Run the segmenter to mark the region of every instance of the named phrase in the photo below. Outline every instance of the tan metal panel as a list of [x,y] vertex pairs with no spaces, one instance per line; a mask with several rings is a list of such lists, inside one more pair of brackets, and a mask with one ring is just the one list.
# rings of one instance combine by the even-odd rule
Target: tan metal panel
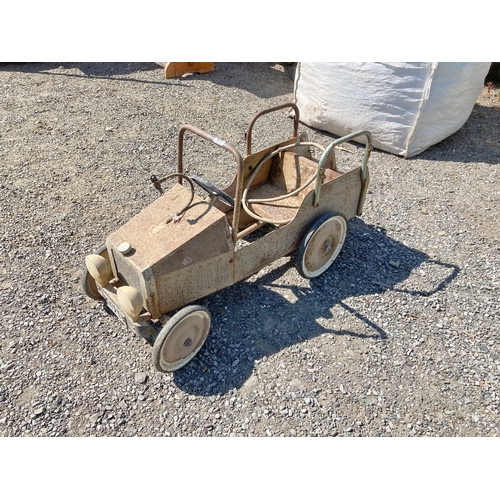
[[232,272],[234,252],[231,250],[221,255],[214,256],[205,260],[196,262],[189,266],[172,272],[167,274],[156,274],[156,288],[159,302],[162,308],[162,312],[168,312],[229,286],[234,283]]
[[[185,274],[184,281],[189,280],[193,272],[190,266],[194,264],[196,269],[216,257],[232,251],[233,247],[229,224],[224,213],[196,195],[190,208],[183,214],[178,222],[168,221],[190,198],[190,189],[176,183],[172,188],[111,235],[107,241],[120,272],[120,279],[144,293],[146,307],[155,319],[170,311],[171,298],[167,298],[164,277],[177,271],[175,290],[182,289],[183,272]],[[117,248],[124,242],[128,242],[132,248],[131,252],[123,256]],[[192,296],[192,292],[186,292],[186,296]],[[186,267],[190,269],[189,273],[185,272]]]
[[318,207],[313,207],[314,192],[309,192],[305,198],[294,220],[288,224],[278,228],[255,241],[243,247],[236,251],[234,262],[235,282],[248,277],[280,257],[289,253],[298,248],[302,239],[312,222],[327,212],[336,211],[342,213],[349,219],[355,216],[362,185],[360,175],[360,168],[356,168],[351,171],[323,185],[321,193],[320,203]]

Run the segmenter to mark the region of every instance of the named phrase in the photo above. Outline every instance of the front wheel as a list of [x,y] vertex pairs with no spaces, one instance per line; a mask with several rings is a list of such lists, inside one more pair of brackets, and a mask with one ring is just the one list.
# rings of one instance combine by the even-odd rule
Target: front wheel
[[296,258],[296,267],[300,275],[308,279],[317,277],[324,273],[333,263],[342,249],[347,232],[347,219],[343,214],[336,212],[331,212],[319,218],[312,226],[306,234],[301,243]]
[[192,305],[184,308],[177,312],[163,327],[154,343],[152,356],[155,369],[161,372],[172,372],[177,370],[189,363],[196,355],[204,344],[210,330],[211,318],[210,314],[206,308],[196,305]]

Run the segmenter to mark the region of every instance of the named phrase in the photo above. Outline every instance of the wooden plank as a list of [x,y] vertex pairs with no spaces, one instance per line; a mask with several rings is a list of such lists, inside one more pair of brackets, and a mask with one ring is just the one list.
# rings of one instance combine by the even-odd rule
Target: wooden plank
[[169,62],[165,63],[157,63],[164,66],[164,72],[165,78],[177,78],[182,76],[187,73],[201,73],[201,74],[213,72],[215,71],[215,64],[212,62]]

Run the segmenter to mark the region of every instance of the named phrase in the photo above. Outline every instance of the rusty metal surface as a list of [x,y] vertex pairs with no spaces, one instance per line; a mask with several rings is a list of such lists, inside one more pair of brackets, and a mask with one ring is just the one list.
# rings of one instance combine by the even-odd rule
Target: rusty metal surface
[[279,105],[262,111],[256,114],[252,119],[248,127],[245,135],[246,141],[246,154],[247,156],[251,155],[251,143],[253,127],[258,118],[266,114],[280,110],[288,107],[294,109],[294,116],[293,137],[296,138],[298,134],[299,110],[297,106],[293,103],[287,103],[285,104]]
[[[370,132],[366,130],[361,130],[342,137],[330,143],[323,153],[319,161],[319,169],[323,168],[328,163],[330,163],[331,152],[337,147],[361,135],[366,136],[366,146],[360,173],[362,184],[362,188],[358,198],[357,215],[361,215],[369,180],[369,175],[368,162],[372,149],[372,137]],[[314,204],[317,205],[319,201],[321,189],[321,184],[317,182],[315,190]]]
[[158,297],[164,312],[168,312],[192,302],[231,285],[235,282],[233,276],[233,266],[234,252],[232,248],[224,254],[206,258],[185,268],[179,269],[168,274],[156,275],[156,280]]
[[[158,297],[164,312],[168,312],[233,284],[253,274],[275,260],[295,250],[299,245],[306,231],[317,218],[330,211],[339,211],[349,219],[355,216],[361,189],[360,168],[357,168],[324,184],[320,204],[316,209],[312,205],[314,192],[312,190],[305,196],[300,209],[292,222],[284,227],[277,228],[253,242],[235,251],[231,248],[225,253],[195,262],[191,265],[166,274],[156,274],[159,267],[153,267],[156,279]],[[213,238],[219,237],[214,233]]]
[[[270,168],[269,175],[269,182],[261,184],[249,191],[249,200],[276,198],[296,190],[308,180],[317,174],[318,162],[298,155],[292,152],[286,151],[278,155]],[[281,220],[292,219],[301,205],[304,198],[314,187],[312,183],[294,195],[277,201],[260,203],[250,201],[248,205],[256,214],[268,219]],[[326,170],[320,181],[327,182],[340,176],[340,174],[331,170]]]
[[144,271],[149,266],[137,256],[132,260],[120,253],[108,237],[107,244],[116,270],[114,273],[115,277],[119,279],[122,284],[126,284],[140,290],[143,295],[146,299],[144,305],[149,310],[150,306],[147,302],[149,292],[144,279]]
[[339,211],[348,219],[355,217],[362,185],[360,174],[361,167],[358,167],[323,185],[320,202],[317,208],[313,206],[314,191],[310,191],[305,197],[300,208],[293,221],[285,226],[277,228],[259,239],[237,250],[234,259],[234,281],[236,282],[253,274],[278,258],[288,254],[297,248],[310,225],[320,216],[331,211]]
[[[189,131],[214,144],[224,149],[232,154],[236,160],[237,168],[235,193],[227,193],[234,197],[235,207],[239,207],[242,193],[243,179],[243,160],[240,154],[232,145],[221,139],[211,135],[200,129],[191,125],[182,125],[179,131],[177,149],[177,173],[182,174],[183,172],[183,138],[186,131]],[[233,242],[236,242],[239,223],[240,210],[233,210]],[[182,179],[179,179],[179,183],[181,183]]]
[[[294,144],[297,142],[297,138],[295,137],[291,139],[272,146],[244,158],[243,184],[247,183],[254,170],[261,161],[269,154],[280,148]],[[269,173],[273,165],[278,164],[280,160],[277,156],[266,161],[261,167],[258,173],[253,180],[251,186],[253,187],[267,181],[269,177]]]
[[151,181],[156,189],[161,193],[159,194],[164,194],[163,188],[161,186],[162,183],[172,178],[177,177],[179,184],[182,184],[182,180],[186,180],[190,186],[191,190],[191,196],[185,205],[181,208],[179,207],[175,213],[171,216],[171,220],[177,219],[178,217],[188,209],[193,201],[195,192],[194,187],[193,180],[189,177],[181,173],[175,173],[168,175],[161,179],[158,179],[155,174],[151,176]]
[[[236,175],[232,182],[223,190],[228,194],[236,199],[236,194],[239,184],[242,194],[243,187],[255,168],[264,157],[271,152],[279,148],[296,142],[295,138],[279,143],[244,158],[243,176]],[[238,231],[245,229],[255,223],[255,219],[249,216],[245,211],[241,209],[241,202],[234,206],[239,207],[238,222]],[[274,158],[264,164],[256,177],[252,182],[252,186],[255,186],[266,181]],[[227,213],[230,218],[234,221],[233,211],[223,204],[216,201],[215,206]],[[241,201],[241,193],[239,199]],[[237,235],[235,241],[238,237]],[[234,232],[234,224],[233,229]]]
[[[275,168],[270,171],[270,182],[279,187],[285,192],[292,192],[307,181],[310,177],[316,173],[319,161],[307,158],[290,151],[287,151],[280,154],[280,168]],[[332,170],[325,170],[325,175],[322,182],[334,179],[340,175]],[[299,193],[303,198],[312,187],[312,186]]]
[[[218,224],[213,225],[206,229],[206,234],[200,233],[199,237],[193,236],[191,245],[178,245],[182,253],[168,255],[151,265],[150,269],[155,281],[158,307],[155,311],[150,311],[155,318],[228,286],[251,275],[274,260],[287,254],[297,248],[306,231],[316,218],[330,211],[339,211],[349,218],[355,216],[361,186],[360,169],[357,168],[325,184],[320,204],[316,209],[312,205],[313,190],[306,195],[295,219],[288,225],[274,230],[259,239],[235,252],[228,234],[220,231],[223,221],[227,224],[223,213],[219,212]],[[217,243],[218,239],[226,240],[223,249]]]
[[[177,308],[228,286],[254,273],[274,260],[287,254],[297,248],[306,230],[317,217],[331,210],[342,212],[348,219],[355,216],[362,186],[359,167],[342,175],[332,171],[328,174],[329,181],[323,184],[320,204],[315,209],[312,205],[313,190],[300,199],[298,205],[302,202],[294,220],[284,227],[277,228],[261,238],[235,252],[226,214],[195,196],[194,203],[186,212],[179,222],[166,222],[178,206],[182,206],[191,193],[186,187],[176,184],[166,193],[108,238],[107,242],[119,271],[119,278],[131,286],[137,287],[144,294],[146,307],[155,319]],[[126,257],[117,250],[124,241],[129,242],[133,249]],[[291,161],[296,162],[292,154]],[[295,184],[295,179],[289,187]]]
[[[216,202],[212,205],[195,195],[189,208],[178,218],[171,219],[191,199],[192,191],[181,184],[176,184],[135,217],[107,238],[107,245],[115,275],[123,282],[140,290],[144,298],[144,305],[154,319],[159,319],[162,315],[228,286],[251,275],[276,259],[289,253],[298,247],[306,231],[317,218],[330,211],[339,211],[348,219],[356,215],[363,187],[362,173],[367,173],[366,165],[344,173],[326,169],[322,178],[321,197],[317,207],[313,206],[313,184],[294,196],[294,191],[318,171],[319,161],[298,156],[295,152],[280,153],[264,162],[252,181],[252,198],[259,192],[260,198],[273,198],[279,195],[293,193],[290,197],[271,204],[264,209],[279,211],[278,218],[286,213],[292,221],[281,227],[276,227],[263,236],[235,250],[239,229],[260,227],[253,218],[241,210],[241,199],[244,183],[248,183],[256,167],[265,157],[278,149],[296,143],[296,137],[273,146],[242,159],[238,152],[230,145],[192,126],[184,125],[179,131],[177,172],[182,175],[183,136],[186,131],[195,133],[232,153],[236,160],[237,170],[234,180],[224,191],[235,198],[235,210]],[[133,249],[124,256],[118,249],[125,241]]]
[[[166,222],[171,214],[191,196],[190,190],[176,183],[170,190],[107,238],[107,243],[115,260],[122,280],[132,286],[136,287],[145,294],[147,307],[155,319],[168,311],[165,305],[167,301],[163,295],[164,281],[162,277],[183,269],[195,263],[201,263],[232,250],[233,246],[229,226],[225,214],[196,196],[192,205],[182,216],[178,222]],[[117,247],[125,241],[131,244],[132,251],[126,256],[120,254]],[[184,286],[177,282],[174,291]]]
[[[267,219],[271,219],[282,220],[289,219],[294,217],[302,202],[303,198],[300,194],[275,202],[269,202],[263,203],[248,201],[249,208],[258,215]],[[264,184],[253,189],[249,193],[250,200],[255,200],[279,197],[286,191],[273,184]]]
[[[183,186],[175,184],[167,193],[160,197],[107,238],[117,248],[124,241],[131,243],[132,251],[125,257],[129,260],[133,261],[140,257],[139,266],[144,262],[151,266],[169,256],[165,265],[165,271],[171,271],[188,264],[202,255],[221,253],[229,248],[231,244],[229,228],[224,214],[196,195],[193,204],[182,216],[178,222],[166,222],[172,213],[176,212],[177,207],[181,206],[190,195],[190,191]],[[202,234],[208,229],[214,232],[214,237]],[[192,240],[197,237],[196,243]],[[221,226],[220,230],[217,225]]]

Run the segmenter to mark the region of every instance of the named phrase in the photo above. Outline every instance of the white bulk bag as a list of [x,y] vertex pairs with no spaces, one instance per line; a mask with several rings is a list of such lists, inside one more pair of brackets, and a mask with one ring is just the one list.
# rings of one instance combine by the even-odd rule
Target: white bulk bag
[[411,63],[298,63],[296,72],[294,94],[300,113],[300,120],[307,125],[341,136],[363,129],[372,132],[374,147],[406,157],[414,156],[457,131],[466,122],[483,87],[491,63],[439,63],[433,62]]

